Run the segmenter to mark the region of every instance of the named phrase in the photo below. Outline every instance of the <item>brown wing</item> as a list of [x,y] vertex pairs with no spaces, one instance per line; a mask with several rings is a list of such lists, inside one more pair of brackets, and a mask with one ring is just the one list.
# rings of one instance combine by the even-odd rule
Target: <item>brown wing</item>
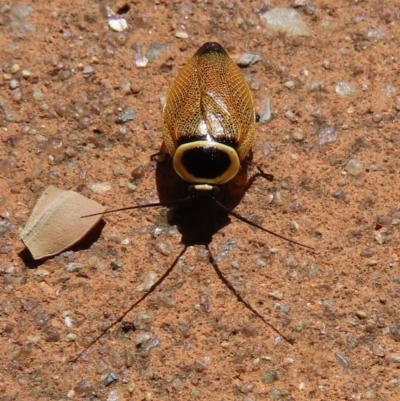
[[239,68],[233,62],[222,47],[216,43],[205,43],[181,70],[175,80],[168,93],[163,118],[163,138],[170,154],[173,155],[179,143],[191,140],[203,138],[207,134],[207,139],[229,144],[236,148],[241,161],[247,155],[253,142],[255,129],[254,116],[254,108],[251,93]]

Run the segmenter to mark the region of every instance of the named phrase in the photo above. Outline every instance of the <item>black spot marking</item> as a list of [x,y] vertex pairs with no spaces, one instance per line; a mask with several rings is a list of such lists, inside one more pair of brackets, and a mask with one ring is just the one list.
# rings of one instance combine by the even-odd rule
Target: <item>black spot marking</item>
[[228,54],[220,44],[216,42],[208,42],[199,48],[199,49],[195,54],[196,56],[200,56],[211,53],[217,53],[228,56]]
[[184,152],[182,156],[182,163],[188,172],[196,178],[201,178],[212,179],[221,176],[226,171],[227,171],[231,163],[229,155],[222,150],[208,147],[195,147]]

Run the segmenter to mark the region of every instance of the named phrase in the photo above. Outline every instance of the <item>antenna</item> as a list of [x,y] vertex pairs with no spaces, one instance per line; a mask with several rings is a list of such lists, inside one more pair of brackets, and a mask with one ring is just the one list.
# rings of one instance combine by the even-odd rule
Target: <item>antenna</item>
[[234,211],[229,209],[216,199],[215,194],[218,193],[219,189],[218,187],[212,187],[212,191],[196,191],[196,188],[194,186],[190,186],[191,193],[189,196],[173,201],[149,203],[144,205],[130,206],[106,211],[102,213],[97,213],[88,215],[80,216],[83,218],[105,214],[136,209],[140,209],[150,207],[165,207],[177,205],[181,205],[190,201],[197,196],[208,196],[226,213],[251,226],[259,229],[269,234],[286,241],[297,245],[313,251],[315,250],[314,248],[296,241],[288,238],[282,235],[276,233],[271,230],[267,229]]

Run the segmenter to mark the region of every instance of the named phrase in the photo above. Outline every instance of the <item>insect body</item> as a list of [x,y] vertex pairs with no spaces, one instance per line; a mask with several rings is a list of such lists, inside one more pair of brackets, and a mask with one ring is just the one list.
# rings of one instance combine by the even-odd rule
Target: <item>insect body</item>
[[175,172],[189,185],[188,196],[180,199],[110,210],[105,213],[146,207],[175,206],[183,205],[195,197],[207,197],[225,213],[263,231],[292,243],[311,249],[312,248],[273,232],[240,215],[223,204],[216,197],[220,186],[232,180],[236,177],[243,162],[249,154],[254,141],[256,117],[251,92],[240,70],[230,58],[222,46],[215,42],[207,42],[200,48],[179,73],[168,92],[164,109],[162,126],[163,146],[160,153],[167,153],[171,156]]
[[[263,231],[292,243],[311,249],[312,248],[273,232],[240,215],[223,204],[216,196],[220,187],[236,177],[243,162],[249,154],[255,136],[255,114],[251,92],[241,72],[221,46],[214,42],[207,42],[200,48],[179,73],[168,92],[163,114],[162,131],[164,143],[160,153],[167,153],[171,156],[174,170],[189,186],[189,192],[186,197],[180,199],[127,207],[108,211],[104,213],[147,207],[174,206],[188,206],[192,210],[192,201],[200,201],[196,206],[204,205],[203,201],[209,200],[208,206],[215,204],[219,210]],[[211,254],[209,246],[210,238],[202,243],[209,252],[210,262],[220,278],[236,297],[242,303],[267,325],[285,338],[279,331],[245,301],[228,280],[224,278]],[[108,331],[119,322],[136,306],[158,287],[173,269],[190,244],[182,240],[185,246],[168,270],[152,286],[149,291],[136,302],[108,327]],[[104,331],[85,348],[87,349],[103,336]],[[189,222],[191,230],[197,226]],[[84,352],[82,351],[75,360]]]
[[255,114],[251,92],[240,70],[218,43],[208,42],[203,45],[180,71],[168,93],[163,115],[162,132],[164,143],[168,152],[173,159],[173,167],[182,179],[194,185],[197,190],[211,190],[212,186],[226,183],[236,176],[241,164],[248,154],[253,143],[255,131]]

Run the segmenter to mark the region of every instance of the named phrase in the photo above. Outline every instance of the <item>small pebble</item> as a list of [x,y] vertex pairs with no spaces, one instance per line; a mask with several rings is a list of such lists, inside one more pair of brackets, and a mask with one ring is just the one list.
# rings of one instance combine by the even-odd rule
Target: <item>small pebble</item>
[[136,330],[149,330],[153,322],[153,316],[148,313],[142,312],[137,314],[136,314],[133,320],[133,323]]
[[65,338],[66,341],[68,342],[72,342],[76,340],[77,336],[76,334],[72,333],[68,333]]
[[379,215],[378,217],[377,215],[376,222],[379,224],[383,226],[391,226],[392,222],[392,218],[390,216],[386,215]]
[[82,380],[74,386],[74,391],[79,394],[84,394],[90,392],[94,390],[92,383],[88,380],[84,379],[85,380]]
[[183,386],[183,383],[181,379],[177,378],[176,378],[172,381],[171,386],[175,391],[180,391]]
[[374,344],[372,350],[373,355],[380,357],[384,357],[386,354],[385,350],[382,344]]
[[90,184],[90,189],[92,192],[101,194],[109,191],[112,189],[111,185],[107,183],[95,183],[91,185]]
[[340,81],[342,82],[338,82],[335,86],[335,92],[339,95],[344,97],[353,95],[359,92],[359,90],[352,87],[349,83]]
[[399,322],[395,324],[391,330],[391,335],[392,333],[393,338],[396,342],[400,342],[400,324]]
[[117,401],[121,400],[121,399],[119,395],[118,390],[114,389],[112,390],[111,390],[107,398],[107,401]]
[[274,370],[269,370],[267,371],[261,375],[261,379],[264,384],[271,384],[278,380],[278,376],[276,371]]
[[371,389],[370,389],[365,392],[365,398],[368,399],[375,399],[377,398],[377,394],[375,390]]
[[134,109],[130,108],[126,108],[123,112],[116,120],[116,124],[124,124],[135,119],[137,115],[136,111]]
[[112,261],[110,264],[111,269],[113,270],[117,270],[121,268],[122,267],[122,263],[119,261]]
[[84,265],[80,263],[74,262],[72,262],[67,264],[66,269],[69,272],[78,272],[84,268]]
[[0,246],[0,254],[6,254],[10,253],[12,249],[11,246],[7,245],[4,245]]
[[294,140],[298,142],[300,142],[304,140],[305,136],[303,132],[297,129],[293,131],[291,135]]
[[136,58],[135,59],[135,63],[137,68],[146,68],[148,64],[149,60],[144,56],[140,56]]
[[156,251],[165,256],[169,256],[171,253],[171,249],[168,243],[164,242],[158,242],[155,247]]
[[283,299],[283,295],[282,293],[277,291],[273,291],[273,292],[268,293],[269,296],[273,298],[278,300],[282,300]]
[[345,201],[346,200],[346,196],[345,192],[341,189],[339,189],[333,193],[332,196],[337,199],[341,201]]
[[259,334],[258,333],[257,329],[251,326],[245,325],[247,326],[242,327],[241,331],[244,336],[249,338],[251,337],[255,337]]
[[35,11],[34,8],[29,5],[25,5],[21,3],[21,5],[16,6],[12,9],[12,13],[14,17],[18,20],[22,21],[28,17],[29,15]]
[[[4,237],[6,234],[12,231],[13,227],[12,225],[8,220],[4,219],[5,220],[0,220],[0,238]],[[0,170],[1,172],[1,168]]]
[[283,85],[287,88],[291,90],[295,88],[295,84],[294,81],[290,80],[292,81],[286,81]]
[[131,172],[131,177],[135,179],[140,179],[144,177],[145,173],[145,171],[144,166],[141,165],[137,167]]
[[366,250],[361,251],[360,255],[361,257],[370,258],[375,254],[372,250],[368,249],[364,249]]
[[261,18],[265,19],[268,28],[273,31],[286,33],[287,35],[296,36],[310,36],[310,32],[307,25],[300,14],[295,10],[291,8],[285,8],[277,7],[271,9],[265,13],[261,14]]
[[104,385],[107,387],[111,385],[113,383],[117,381],[118,381],[119,377],[116,372],[110,372],[107,376],[104,381]]
[[141,345],[146,343],[150,340],[152,335],[151,334],[150,332],[142,331],[134,338],[134,343],[137,345]]
[[355,313],[358,318],[362,320],[368,319],[367,318],[368,316],[366,312],[364,311],[358,310],[360,311],[356,311]]
[[259,113],[259,120],[258,122],[262,124],[263,123],[267,123],[271,121],[272,119],[271,103],[270,98],[264,98],[261,102],[261,107]]
[[193,366],[193,369],[198,373],[202,373],[206,370],[206,366],[203,364],[199,362],[195,362]]
[[170,45],[165,45],[157,43],[152,43],[149,47],[146,56],[150,63],[158,59],[165,50],[169,49]]
[[[128,392],[132,394],[136,389],[136,384],[133,382],[128,382],[128,385],[127,383],[126,387],[128,391]],[[146,400],[148,399],[146,396]]]
[[124,356],[125,360],[125,364],[128,368],[134,365],[135,359],[134,355],[127,349],[126,348]]
[[350,364],[348,360],[342,355],[338,353],[334,353],[335,357],[339,363],[343,368],[348,369],[350,366]]
[[83,69],[82,73],[84,77],[88,77],[96,72],[94,70],[92,66],[87,66]]
[[306,15],[313,16],[315,14],[317,7],[316,5],[307,1],[304,8],[304,12]]
[[5,112],[5,114],[4,118],[7,122],[14,123],[17,119],[17,118],[16,114],[9,112]]
[[338,135],[336,130],[332,127],[327,125],[323,125],[320,129],[318,133],[317,141],[318,145],[322,146],[325,145],[333,143],[337,140]]
[[246,53],[239,57],[239,58],[236,62],[236,64],[240,67],[247,67],[256,63],[262,60],[260,56],[255,54]]
[[157,278],[157,274],[154,272],[148,272],[143,281],[143,282],[136,287],[136,290],[142,292],[148,291],[155,283],[155,279]]
[[268,393],[271,400],[283,400],[287,399],[287,391],[278,389],[277,388],[273,388]]
[[59,342],[61,338],[61,337],[59,333],[54,331],[49,331],[51,332],[48,332],[45,338],[45,341],[48,342]]
[[357,176],[363,173],[364,171],[364,166],[362,162],[356,159],[350,159],[345,168],[345,171],[354,176]]
[[12,65],[10,69],[11,74],[13,74],[17,73],[20,69],[20,68],[19,64],[16,63]]
[[15,79],[11,79],[9,82],[9,85],[10,89],[17,89],[15,88],[19,87],[19,81]]
[[372,114],[372,121],[376,123],[378,123],[382,121],[383,119],[383,114],[379,112]]
[[5,158],[7,159],[0,160],[0,172],[6,175],[11,172],[14,168],[15,167],[15,163],[13,159],[9,158],[10,159]]
[[41,327],[45,326],[48,321],[49,321],[50,317],[42,313],[38,313],[40,312],[34,314],[33,319],[36,325],[40,327]]
[[23,69],[21,73],[23,78],[26,79],[30,78],[32,75],[32,74],[29,70]]
[[[151,351],[155,348],[159,347],[161,344],[161,342],[156,338],[154,338],[150,340],[148,344],[139,351],[139,355],[143,357],[146,357],[150,355]],[[151,377],[153,377],[152,371],[151,373]]]
[[188,39],[189,36],[188,36],[187,32],[181,31],[179,31],[175,33],[175,35],[177,38],[184,39]]
[[128,28],[128,26],[127,21],[123,18],[110,18],[108,21],[109,26],[113,31],[118,32],[122,32]]
[[245,383],[244,385],[240,387],[239,391],[244,394],[248,394],[248,393],[252,392],[255,386],[253,383]]
[[396,96],[397,91],[395,87],[391,85],[383,85],[382,90],[383,94],[388,98],[392,98]]
[[15,310],[15,309],[13,305],[10,300],[6,299],[5,299],[1,302],[1,306],[3,311],[6,315],[8,315],[12,314]]

